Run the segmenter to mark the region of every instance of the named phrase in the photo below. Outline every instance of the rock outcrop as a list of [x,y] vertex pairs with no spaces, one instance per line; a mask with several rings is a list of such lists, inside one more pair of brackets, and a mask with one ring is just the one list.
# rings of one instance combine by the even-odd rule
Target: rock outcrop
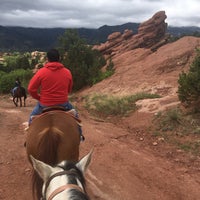
[[97,49],[105,55],[113,56],[121,52],[123,52],[131,50],[138,48],[149,48],[153,51],[154,51],[161,46],[166,43],[167,43],[169,36],[166,32],[167,28],[167,23],[165,23],[165,19],[167,18],[165,11],[160,11],[153,15],[153,17],[146,21],[140,24],[139,28],[138,29],[138,33],[134,34],[132,30],[126,30],[122,33],[118,32],[115,32],[109,35],[107,41],[104,43],[100,45],[94,46],[95,49]]

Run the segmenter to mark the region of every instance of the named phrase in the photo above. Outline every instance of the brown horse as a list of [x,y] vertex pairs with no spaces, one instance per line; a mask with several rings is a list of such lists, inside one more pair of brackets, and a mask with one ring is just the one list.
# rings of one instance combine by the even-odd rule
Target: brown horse
[[20,107],[22,107],[22,96],[24,99],[24,108],[26,105],[26,101],[25,103],[27,96],[26,91],[24,87],[19,86],[15,91],[11,91],[12,97],[13,97],[13,101],[16,107],[18,106],[18,102],[20,99]]
[[[30,126],[27,131],[26,144],[26,148],[28,159],[30,159],[30,154],[37,159],[42,161],[50,165],[55,165],[61,161],[66,160],[77,162],[79,158],[80,132],[79,132],[77,120],[70,114],[64,111],[57,111],[53,110],[55,111],[50,111],[43,114],[35,118]],[[42,193],[42,187],[43,181],[33,169],[32,182],[33,196],[40,200]]]

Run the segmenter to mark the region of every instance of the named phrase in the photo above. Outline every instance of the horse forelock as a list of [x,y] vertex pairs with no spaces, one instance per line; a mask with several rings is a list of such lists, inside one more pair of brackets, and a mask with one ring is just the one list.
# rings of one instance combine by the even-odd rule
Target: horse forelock
[[[66,192],[68,198],[65,199],[76,200],[76,199],[85,200],[89,200],[89,198],[86,192],[85,187],[85,179],[82,172],[76,167],[76,163],[67,161],[63,161],[63,162],[53,167],[57,167],[62,169],[64,171],[62,172],[66,172],[66,174],[64,173],[61,172],[63,171],[58,171],[60,172],[67,177],[66,179],[67,183],[63,183],[65,184],[62,186],[67,185],[76,185],[81,188],[80,189],[80,190],[73,187],[66,191],[67,193]],[[63,184],[59,180],[59,182],[55,183],[57,182],[53,183],[56,184],[58,186]],[[55,177],[57,176],[51,175]]]
[[85,190],[85,186],[86,184],[84,176],[82,172],[76,167],[76,163],[68,161],[65,161],[64,163],[63,161],[61,165],[58,164],[57,166],[63,169],[63,170],[68,172],[67,174],[69,182],[69,184],[75,184],[79,185],[79,181],[81,183],[81,187],[82,185],[84,192]]

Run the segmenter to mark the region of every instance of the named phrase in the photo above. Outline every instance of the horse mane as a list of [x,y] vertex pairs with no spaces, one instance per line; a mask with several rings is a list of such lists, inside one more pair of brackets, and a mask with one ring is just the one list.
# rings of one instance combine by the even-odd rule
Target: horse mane
[[[38,147],[38,160],[41,160],[46,163],[50,165],[54,165],[57,164],[57,150],[60,143],[63,132],[58,129],[55,127],[47,127],[39,133],[38,132],[38,137],[40,137]],[[32,186],[33,196],[38,198],[39,200],[42,195],[42,188],[43,182],[41,178],[39,176],[36,171],[33,171],[32,176]]]

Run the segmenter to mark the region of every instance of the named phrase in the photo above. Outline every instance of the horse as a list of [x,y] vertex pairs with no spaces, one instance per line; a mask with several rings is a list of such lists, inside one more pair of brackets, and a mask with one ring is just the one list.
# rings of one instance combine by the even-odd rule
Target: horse
[[24,104],[24,108],[26,105],[26,101],[25,103],[27,96],[26,91],[24,87],[19,86],[18,88],[17,86],[17,89],[13,91],[14,90],[11,90],[12,98],[13,96],[13,101],[16,107],[18,106],[18,102],[20,99],[20,107],[22,107],[22,98],[23,96]]
[[[51,110],[40,115],[34,118],[31,124],[27,130],[25,146],[26,146],[26,152],[29,160],[31,164],[32,163],[29,156],[31,155],[35,158],[50,165],[54,165],[64,160],[68,160],[73,162],[77,162],[79,158],[79,152],[80,138],[79,125],[76,118],[69,112],[58,110]],[[33,197],[40,199],[42,193],[41,189],[43,181],[33,169],[32,178],[32,185]]]
[[92,151],[86,155],[80,161],[76,163],[70,162],[66,160],[61,162],[55,166],[53,167],[45,163],[38,160],[31,156],[30,157],[32,161],[33,166],[35,170],[43,180],[44,183],[42,189],[43,187],[42,194],[42,200],[54,200],[54,198],[58,200],[71,200],[69,199],[89,200],[85,187],[86,187],[85,181],[84,174],[91,160]]

